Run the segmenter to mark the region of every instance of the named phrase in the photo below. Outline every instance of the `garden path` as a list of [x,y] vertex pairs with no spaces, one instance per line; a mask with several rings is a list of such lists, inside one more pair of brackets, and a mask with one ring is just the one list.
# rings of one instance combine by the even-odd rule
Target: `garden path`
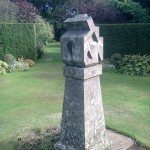
[[112,150],[148,150],[150,149],[146,149],[141,147],[137,144],[136,144],[134,140],[126,136],[120,134],[114,131],[108,129],[106,132],[106,133],[108,140],[110,140],[112,144],[111,149]]

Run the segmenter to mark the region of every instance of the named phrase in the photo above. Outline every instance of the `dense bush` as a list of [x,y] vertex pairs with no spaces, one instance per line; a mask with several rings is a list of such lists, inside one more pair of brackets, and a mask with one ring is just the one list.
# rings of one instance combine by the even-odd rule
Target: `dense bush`
[[150,24],[108,24],[110,25],[101,24],[100,27],[100,34],[103,38],[104,36],[104,57],[106,58],[110,58],[112,54],[117,53],[121,54],[122,55],[139,55],[137,54],[146,55],[144,54],[150,55],[150,48],[149,44],[150,40]]
[[5,54],[11,53],[10,54],[14,55],[15,58],[19,58],[23,56],[23,57],[32,59],[36,59],[36,55],[35,46],[36,45],[35,40],[35,28],[34,24],[0,24],[0,59],[3,59]]
[[28,63],[24,62],[18,62],[18,61],[14,64],[15,68],[15,71],[28,71],[30,68]]
[[118,64],[116,68],[118,71],[119,72],[123,73],[124,74],[133,76],[134,75],[141,75],[143,76],[148,74],[149,72],[150,74],[150,54],[149,56],[143,55],[145,56],[135,55],[125,55],[122,60],[118,61]]
[[11,54],[5,54],[4,59],[5,62],[10,65],[11,64],[15,62],[16,62],[16,61],[15,57]]
[[51,25],[47,22],[41,17],[37,15],[36,18],[36,25],[35,23],[36,31],[36,46],[37,54],[37,58],[41,58],[44,53],[44,49],[47,43],[52,41],[53,37],[53,29],[52,25]]
[[26,63],[30,66],[28,67],[32,67],[36,64],[35,63],[34,61],[30,59],[26,59],[23,57],[22,57],[17,60],[20,62]]
[[6,70],[8,69],[8,64],[3,61],[0,60],[0,75],[6,74]]
[[114,65],[115,67],[117,63],[117,61],[122,59],[122,56],[118,53],[113,54],[110,58],[109,63]]
[[20,72],[24,71],[28,71],[30,68],[28,63],[24,62],[21,62],[18,61],[14,62],[14,63],[9,65],[7,70],[10,74],[10,72],[14,72],[19,71]]
[[22,57],[17,60],[19,61],[14,61],[10,63],[7,69],[8,72],[11,73],[9,72],[22,71],[27,71],[32,67],[35,65],[34,61],[30,59],[26,59],[23,57]]
[[106,59],[102,61],[102,67],[103,71],[115,70],[115,66],[112,64],[110,64],[109,60]]

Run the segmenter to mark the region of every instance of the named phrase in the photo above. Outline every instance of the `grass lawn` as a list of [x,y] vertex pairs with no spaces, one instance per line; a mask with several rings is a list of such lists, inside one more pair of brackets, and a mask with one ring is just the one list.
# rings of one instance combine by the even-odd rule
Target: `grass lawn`
[[[50,55],[52,56],[54,60],[50,62],[42,60],[36,61],[36,66],[32,68],[29,72],[19,72],[7,74],[3,76],[0,76],[0,150],[9,150],[13,149],[13,144],[18,138],[26,136],[33,130],[41,130],[41,132],[46,128],[52,127],[56,125],[60,125],[64,85],[64,79],[62,69],[63,64],[60,59],[60,47],[59,43],[50,45],[52,46],[47,48],[47,56]],[[118,131],[132,137],[145,146],[150,147],[150,76],[146,77],[135,77],[127,76],[117,73],[107,71],[102,73],[101,80],[104,106],[106,122],[107,127]]]

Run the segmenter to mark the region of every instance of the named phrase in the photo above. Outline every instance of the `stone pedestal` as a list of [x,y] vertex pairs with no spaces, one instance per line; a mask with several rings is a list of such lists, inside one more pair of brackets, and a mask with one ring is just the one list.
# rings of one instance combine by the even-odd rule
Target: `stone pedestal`
[[[63,107],[62,117],[61,132],[60,138],[59,142],[55,144],[55,149],[58,150],[109,150],[109,144],[106,138],[105,132],[105,125],[103,108],[101,91],[100,80],[100,74],[102,74],[102,67],[99,63],[100,59],[102,59],[102,47],[97,46],[102,42],[98,36],[97,29],[90,21],[91,28],[92,26],[91,31],[87,32],[79,32],[78,25],[76,31],[77,32],[67,32],[62,38],[62,58],[66,65],[64,68],[65,83],[65,87]],[[92,19],[90,18],[81,16],[81,17],[69,20],[68,22],[84,21],[85,22]],[[79,39],[86,40],[83,42]],[[97,42],[92,40],[97,39]],[[71,39],[68,39],[70,35]],[[87,35],[88,39],[85,38]],[[88,41],[87,45],[85,43]]]

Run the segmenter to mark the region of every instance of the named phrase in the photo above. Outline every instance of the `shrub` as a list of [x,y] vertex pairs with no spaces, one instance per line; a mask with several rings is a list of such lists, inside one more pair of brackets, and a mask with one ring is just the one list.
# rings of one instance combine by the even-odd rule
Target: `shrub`
[[10,65],[11,63],[12,65],[15,61],[16,63],[16,61],[15,57],[11,54],[5,54],[4,59],[5,62]]
[[25,62],[18,62],[18,60],[15,64],[16,71],[28,71],[29,69],[29,64]]
[[35,63],[34,61],[30,59],[26,59],[23,57],[22,57],[18,59],[19,62],[23,62],[28,64],[30,66],[28,67],[32,67],[36,64]]
[[0,66],[6,69],[8,68],[8,64],[6,62],[2,61],[0,61]]
[[0,59],[2,60],[5,54],[12,54],[15,58],[19,58],[23,56],[26,58],[33,59],[33,60],[36,59],[36,55],[35,46],[36,46],[35,39],[35,28],[34,24],[6,24],[2,23],[4,24],[0,24]]
[[148,74],[149,72],[150,74],[150,54],[149,56],[143,55],[145,56],[135,55],[125,55],[121,61],[118,61],[118,64],[116,68],[118,71],[119,72],[123,73],[124,74],[133,76],[134,75],[141,75],[143,76]]
[[45,51],[44,46],[40,45],[42,46],[38,45],[36,48],[37,55],[37,59],[43,58],[42,57],[44,54],[44,49]]
[[103,69],[104,71],[113,70],[114,71],[115,70],[115,66],[111,64],[103,64]]
[[24,62],[21,62],[17,61],[13,64],[9,65],[8,70],[10,72],[20,71],[20,72],[24,71],[28,71],[30,68],[28,63]]
[[47,22],[41,17],[37,15],[36,18],[36,25],[35,23],[36,31],[36,44],[37,54],[37,58],[41,58],[42,57],[44,53],[44,49],[47,43],[52,41],[54,37],[53,34],[53,26]]
[[117,62],[117,61],[122,59],[122,56],[118,53],[116,53],[112,55],[109,61],[109,63],[115,66],[116,66]]
[[102,61],[102,68],[104,71],[115,70],[115,66],[109,63],[109,60],[106,59]]
[[0,60],[0,75],[6,74],[6,70],[8,69],[8,64]]
[[9,65],[7,70],[9,73],[14,72],[16,71],[15,64],[17,62],[15,62]]
[[0,67],[0,75],[2,75],[6,74],[6,70],[4,68]]

